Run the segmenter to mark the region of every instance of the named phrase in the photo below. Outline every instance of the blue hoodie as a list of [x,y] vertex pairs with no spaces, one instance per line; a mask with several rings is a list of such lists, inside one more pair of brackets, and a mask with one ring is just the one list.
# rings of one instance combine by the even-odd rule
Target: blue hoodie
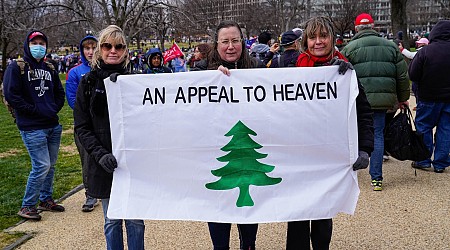
[[[28,38],[35,31],[31,31],[26,37],[24,44],[24,55],[23,59],[28,63],[24,68],[24,74],[21,74],[21,70],[16,61],[13,61],[8,67],[4,76],[4,94],[6,100],[14,110],[16,117],[16,122],[19,129],[23,131],[36,130],[56,127],[59,123],[58,113],[64,105],[65,97],[64,90],[58,75],[58,72],[49,68],[42,58],[39,62],[31,55]],[[41,32],[45,36],[43,37],[48,47],[47,37]]]
[[82,64],[79,65],[73,68],[69,71],[66,83],[66,95],[69,106],[73,109],[75,104],[76,94],[79,82],[80,82],[82,77],[87,73],[89,72],[91,68],[90,67],[89,62],[86,58],[83,52],[83,47],[82,45],[85,40],[90,39],[97,41],[97,40],[94,36],[90,35],[88,35],[81,40],[80,43],[79,50],[80,48],[80,55],[82,63]]

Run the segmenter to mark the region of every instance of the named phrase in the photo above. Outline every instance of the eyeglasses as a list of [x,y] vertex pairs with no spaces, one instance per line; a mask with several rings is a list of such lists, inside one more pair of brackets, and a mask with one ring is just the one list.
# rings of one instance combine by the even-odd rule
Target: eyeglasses
[[234,38],[236,39],[228,40],[227,39],[218,41],[218,45],[219,44],[223,46],[229,46],[230,42],[232,45],[232,46],[236,46],[241,44],[242,39],[238,38]]
[[[113,45],[110,43],[102,43],[101,46],[101,48],[108,51],[112,49],[113,47]],[[125,44],[117,44],[115,45],[114,45],[115,50],[120,51],[118,50],[123,50],[127,47],[126,46]]]

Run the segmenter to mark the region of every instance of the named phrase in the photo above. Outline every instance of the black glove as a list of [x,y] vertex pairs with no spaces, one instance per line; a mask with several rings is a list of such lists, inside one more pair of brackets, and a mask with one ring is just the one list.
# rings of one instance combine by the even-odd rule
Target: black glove
[[353,165],[353,169],[354,171],[367,168],[369,164],[369,156],[367,152],[363,151],[359,151],[358,154],[359,155],[356,161]]
[[121,74],[119,73],[113,73],[110,75],[110,79],[112,82],[116,82],[117,81],[117,77]]
[[103,168],[106,172],[111,173],[117,168],[117,163],[116,159],[113,155],[109,153],[110,154],[106,154],[100,158],[99,163]]
[[334,57],[330,62],[331,65],[339,65],[338,71],[340,75],[341,74],[344,75],[348,69],[354,70],[352,69],[354,69],[352,64],[350,62],[346,62],[346,61],[342,59],[338,59],[337,57]]

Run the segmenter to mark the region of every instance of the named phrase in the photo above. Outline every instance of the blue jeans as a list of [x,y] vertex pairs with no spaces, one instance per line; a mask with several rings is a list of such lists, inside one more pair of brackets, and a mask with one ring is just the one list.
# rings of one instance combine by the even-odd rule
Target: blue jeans
[[57,160],[61,138],[62,128],[61,124],[56,126],[57,127],[38,130],[24,131],[20,131],[21,136],[30,156],[32,168],[28,177],[25,193],[23,198],[22,207],[34,207],[38,203],[38,199],[43,202],[47,201],[52,199],[54,174],[55,170],[55,165]]
[[[224,223],[208,222],[209,231],[213,244],[213,250],[228,250],[229,248],[230,235],[231,225],[230,223]],[[256,237],[258,228],[258,224],[237,224],[238,229],[239,233],[240,243],[240,249],[250,250],[255,248]]]
[[374,136],[374,149],[371,155],[370,160],[370,167],[369,171],[372,180],[379,180],[379,181],[383,180],[382,173],[383,154],[384,150],[384,130],[385,124],[386,110],[374,110],[373,116]]
[[[435,169],[444,169],[450,165],[450,103],[440,103],[419,101],[417,106],[416,117],[416,130],[424,135],[424,143],[430,151],[434,153],[434,160],[428,159],[422,161],[416,163],[423,166],[429,166],[432,164]],[[433,128],[436,127],[435,140],[433,144]]]
[[[107,212],[109,203],[109,199],[102,199],[102,206],[105,220],[104,229],[105,236],[107,245],[107,250],[124,250],[123,239],[123,230],[122,226],[123,220],[121,219],[109,219],[107,216]],[[143,220],[127,220],[126,218],[125,223],[127,238],[128,250],[144,250],[144,236],[145,226]]]

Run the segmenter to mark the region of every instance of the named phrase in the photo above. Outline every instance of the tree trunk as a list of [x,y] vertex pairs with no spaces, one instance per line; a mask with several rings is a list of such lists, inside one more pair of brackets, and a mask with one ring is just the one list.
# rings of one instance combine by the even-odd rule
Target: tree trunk
[[409,49],[409,35],[407,32],[407,11],[406,13],[407,0],[391,0],[391,22],[393,34],[396,35],[398,31],[402,31],[403,33],[403,41],[402,43],[403,47]]

